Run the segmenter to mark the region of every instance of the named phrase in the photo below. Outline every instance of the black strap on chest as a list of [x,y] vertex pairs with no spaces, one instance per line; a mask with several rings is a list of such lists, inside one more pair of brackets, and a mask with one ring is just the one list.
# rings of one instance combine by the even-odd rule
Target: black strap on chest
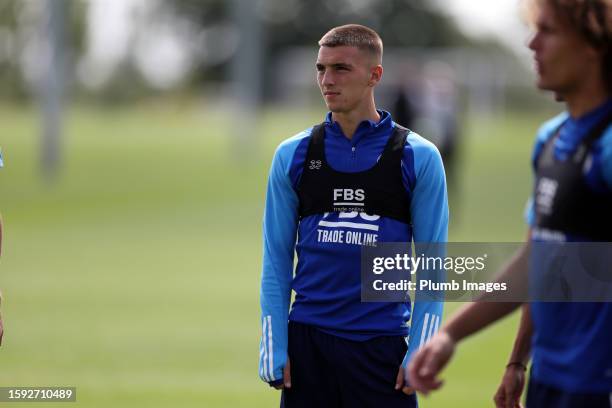
[[593,144],[601,138],[605,131],[612,123],[612,111],[604,119],[597,123],[581,142],[572,156],[563,161],[555,159],[554,150],[555,141],[559,136],[560,126],[545,144],[536,164],[536,181],[534,194],[536,219],[535,223],[536,227],[551,230],[558,231],[593,241],[612,241],[612,192],[597,192],[587,184],[585,175],[592,164]]
[[314,127],[312,131],[302,174],[298,187],[299,207],[300,219],[311,215],[332,212],[363,212],[367,214],[389,217],[410,224],[410,199],[402,181],[401,159],[409,130],[400,126],[395,126],[382,153],[373,167],[364,171],[349,173],[337,171],[330,166],[325,156],[325,125],[321,124]]

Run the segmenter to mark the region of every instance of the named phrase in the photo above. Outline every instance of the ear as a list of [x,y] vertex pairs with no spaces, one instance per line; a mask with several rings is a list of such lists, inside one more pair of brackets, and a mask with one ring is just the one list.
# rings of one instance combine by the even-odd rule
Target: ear
[[379,64],[374,66],[370,69],[370,78],[368,84],[368,85],[372,87],[378,84],[382,78],[383,73],[383,69],[382,65]]

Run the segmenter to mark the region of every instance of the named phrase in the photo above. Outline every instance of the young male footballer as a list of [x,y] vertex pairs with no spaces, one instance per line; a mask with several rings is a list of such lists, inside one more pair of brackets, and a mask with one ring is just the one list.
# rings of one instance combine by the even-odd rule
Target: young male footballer
[[[281,405],[287,408],[311,407],[416,407],[416,395],[404,379],[404,369],[412,353],[428,340],[440,325],[443,304],[439,302],[402,302],[361,302],[360,248],[382,242],[445,242],[447,238],[448,212],[445,176],[439,152],[430,142],[393,122],[389,113],[376,108],[373,91],[383,76],[382,58],[383,45],[379,35],[370,28],[352,24],[333,28],[321,38],[316,62],[317,82],[329,111],[324,121],[281,143],[275,153],[269,175],[263,227],[263,269],[261,283],[261,329],[259,376],[266,382],[282,390]],[[290,304],[292,289],[296,299]],[[297,255],[297,263],[294,269],[294,251]]]

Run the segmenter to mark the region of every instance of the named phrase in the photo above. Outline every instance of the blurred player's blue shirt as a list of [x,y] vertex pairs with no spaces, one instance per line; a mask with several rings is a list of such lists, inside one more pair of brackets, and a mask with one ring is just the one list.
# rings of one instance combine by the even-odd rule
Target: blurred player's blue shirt
[[[439,152],[434,145],[412,132],[408,134],[401,163],[402,180],[410,200],[411,225],[386,217],[362,215],[355,213],[339,213],[317,214],[298,220],[298,187],[310,139],[311,128],[283,142],[276,151],[269,176],[263,231],[263,264],[261,294],[262,320],[262,339],[260,349],[260,376],[264,381],[271,382],[282,378],[282,368],[286,363],[288,319],[315,326],[328,333],[357,341],[383,335],[410,335],[409,347],[404,363],[421,344],[431,337],[441,323],[442,302],[417,302],[412,311],[410,303],[373,302],[361,303],[361,244],[345,242],[321,242],[318,231],[324,223],[337,226],[323,228],[331,232],[336,229],[355,234],[375,233],[379,242],[447,242],[448,208],[444,170]],[[380,111],[380,122],[364,121],[359,125],[352,139],[347,139],[328,113],[325,123],[325,153],[327,161],[336,170],[349,173],[367,170],[377,162],[395,126],[388,112]],[[344,221],[362,225],[363,230],[340,226],[335,223]],[[297,292],[289,314],[291,289]],[[294,251],[299,255],[294,274]]]
[[[533,359],[532,376],[539,382],[571,392],[612,392],[612,303],[588,303],[531,302],[531,310],[535,331],[533,339]],[[535,163],[544,145],[561,125],[559,136],[555,141],[554,152],[556,160],[566,160],[570,158],[589,131],[612,110],[612,99],[580,118],[571,118],[566,112],[547,122],[540,128],[533,153],[533,162]],[[593,164],[584,176],[589,187],[598,192],[612,193],[612,126],[609,126],[593,146]],[[527,218],[530,225],[534,227],[535,217],[532,198],[527,209]],[[575,237],[564,233],[563,239],[567,241],[584,241],[586,237]],[[549,238],[539,235],[533,240],[542,241]]]

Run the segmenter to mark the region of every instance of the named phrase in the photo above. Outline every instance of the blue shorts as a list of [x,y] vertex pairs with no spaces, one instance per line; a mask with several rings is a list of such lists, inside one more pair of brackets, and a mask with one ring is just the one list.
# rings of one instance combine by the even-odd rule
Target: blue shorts
[[381,336],[365,341],[353,341],[325,333],[312,326],[290,321],[288,335],[288,350],[291,366],[291,388],[283,391],[281,397],[281,408],[369,408],[412,408],[417,407],[416,394],[408,395],[394,389],[397,374],[407,349],[404,337],[398,336]]
[[531,378],[529,383],[526,404],[526,408],[612,408],[612,393],[572,393],[538,382]]

